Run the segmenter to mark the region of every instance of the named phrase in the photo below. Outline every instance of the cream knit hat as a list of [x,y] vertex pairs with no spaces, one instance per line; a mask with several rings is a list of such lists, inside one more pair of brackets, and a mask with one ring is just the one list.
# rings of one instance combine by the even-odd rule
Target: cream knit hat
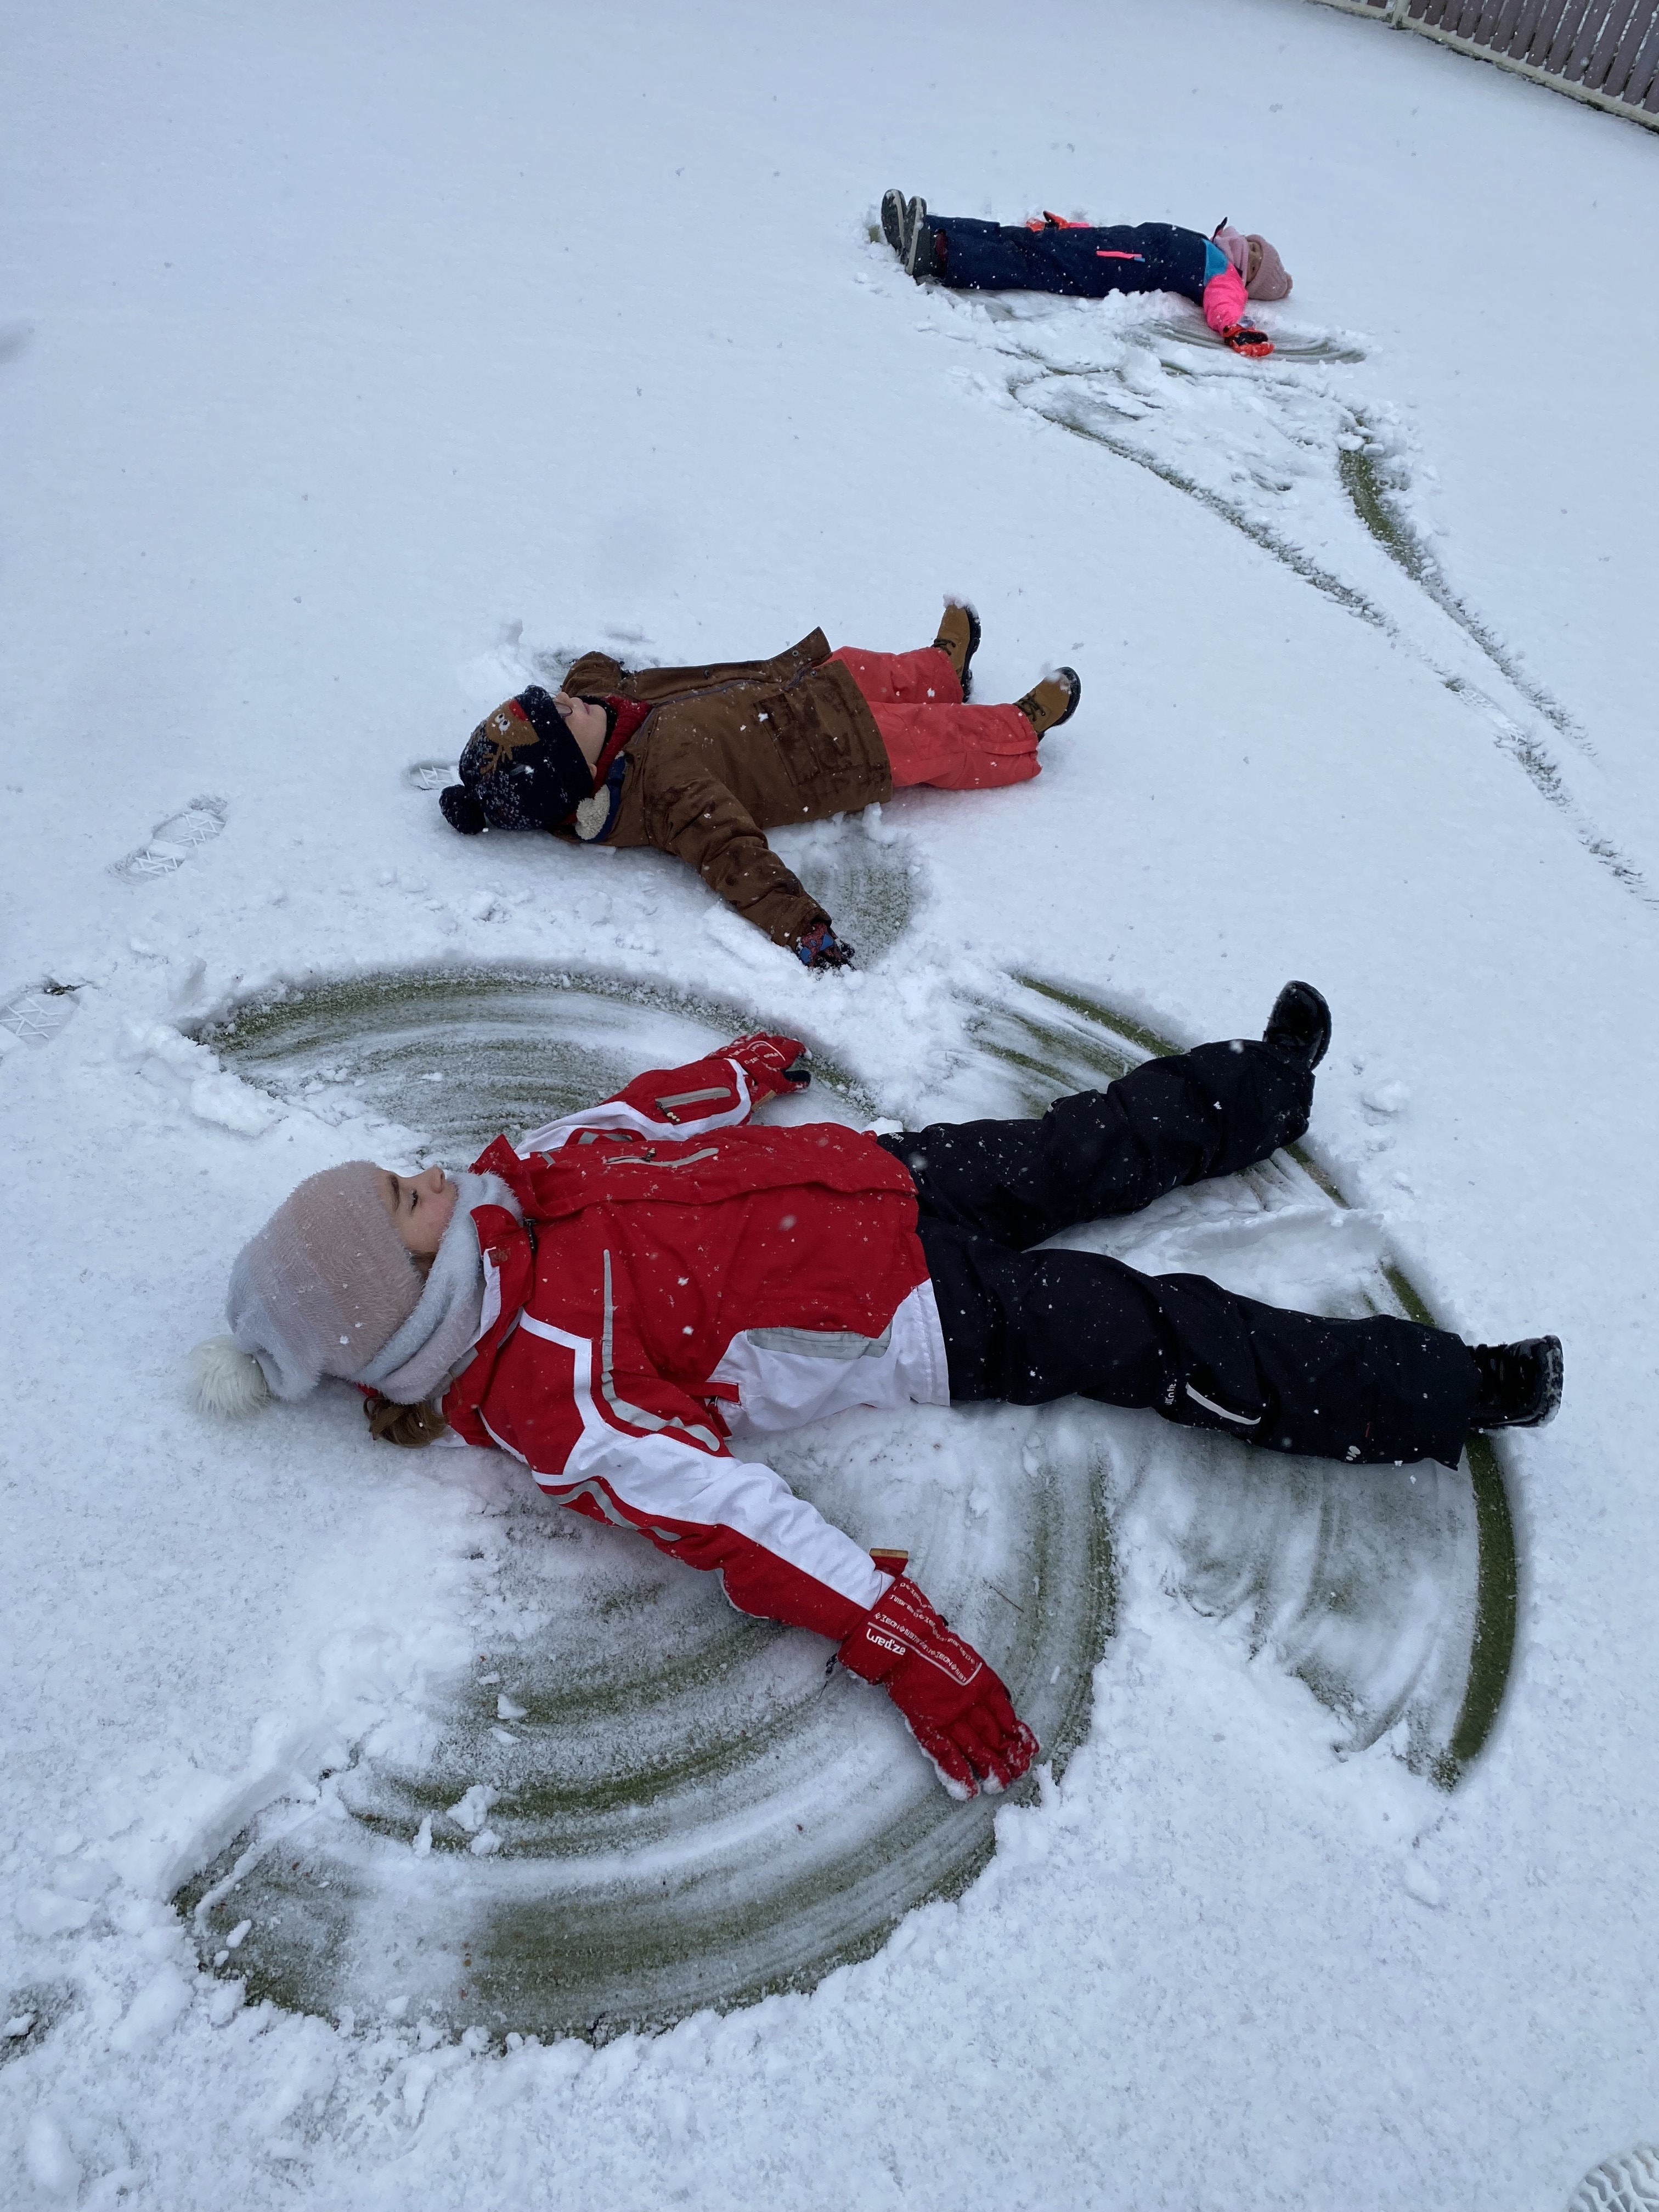
[[303,1397],[325,1375],[353,1379],[372,1363],[420,1304],[423,1282],[384,1204],[376,1167],[365,1160],[323,1170],[301,1182],[242,1250],[234,1264],[226,1311],[234,1344],[258,1361],[271,1393],[285,1400]]

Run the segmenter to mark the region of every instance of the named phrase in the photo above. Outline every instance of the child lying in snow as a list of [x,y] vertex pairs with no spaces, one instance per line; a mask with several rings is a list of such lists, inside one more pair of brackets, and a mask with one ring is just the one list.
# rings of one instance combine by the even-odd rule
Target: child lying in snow
[[1470,1431],[1542,1424],[1559,1404],[1562,1350],[1553,1337],[1489,1348],[1393,1316],[1332,1321],[1265,1306],[1193,1274],[1149,1278],[1107,1256],[1037,1247],[1071,1224],[1139,1209],[1170,1188],[1249,1166],[1304,1131],[1330,1020],[1322,996],[1297,981],[1281,991],[1263,1036],[1149,1061],[1107,1089],[1060,1099],[1039,1121],[981,1121],[878,1138],[832,1124],[746,1127],[752,1107],[809,1080],[795,1040],[754,1035],[691,1066],[642,1075],[611,1100],[536,1130],[518,1152],[498,1136],[465,1175],[402,1176],[358,1161],[303,1182],[235,1261],[228,1306],[233,1335],[198,1348],[198,1396],[213,1411],[249,1411],[268,1394],[298,1399],[327,1375],[360,1384],[375,1435],[423,1444],[443,1432],[520,1457],[550,1496],[722,1577],[737,1607],[831,1638],[845,1667],[887,1689],[949,1790],[1001,1789],[1025,1771],[1038,1748],[995,1674],[939,1616],[893,1553],[863,1551],[764,1466],[733,1459],[725,1440],[787,1430],[849,1407],[995,1400],[1035,1405],[1075,1393],[1279,1450],[1368,1463],[1456,1460]]
[[1266,334],[1244,320],[1247,300],[1278,301],[1290,295],[1292,282],[1273,247],[1258,234],[1242,234],[1224,221],[1211,237],[1166,223],[1096,228],[1049,214],[1020,227],[929,214],[926,201],[889,188],[880,206],[884,235],[913,277],[966,290],[1030,290],[1097,298],[1115,292],[1171,291],[1200,305],[1211,328],[1236,352],[1258,358],[1274,350]]
[[854,950],[836,938],[830,917],[770,849],[763,831],[885,801],[894,788],[921,784],[971,791],[1035,778],[1039,740],[1074,713],[1082,689],[1075,672],[1063,668],[1011,705],[966,705],[981,627],[972,609],[948,603],[932,647],[893,655],[846,647],[833,654],[821,629],[770,661],[626,672],[611,657],[589,653],[573,664],[555,696],[534,685],[499,708],[473,732],[460,761],[461,782],[441,792],[440,804],[453,828],[470,835],[490,829],[548,830],[578,842],[655,847],[686,860],[734,908],[815,970],[848,965]]

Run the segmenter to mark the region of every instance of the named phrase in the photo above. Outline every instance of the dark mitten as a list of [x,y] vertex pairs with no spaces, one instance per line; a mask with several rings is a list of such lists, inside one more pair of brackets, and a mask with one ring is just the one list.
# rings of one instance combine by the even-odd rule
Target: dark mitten
[[914,1582],[901,1574],[840,1648],[841,1662],[864,1680],[884,1686],[949,1792],[960,1799],[972,1798],[981,1783],[994,1793],[1006,1788],[1026,1771],[1039,1747],[1033,1732],[1018,1718],[1005,1685],[973,1648],[952,1631]]
[[797,941],[797,955],[809,969],[817,971],[849,967],[854,964],[854,948],[838,939],[829,923],[816,924]]
[[1248,357],[1260,358],[1270,356],[1275,349],[1264,331],[1241,322],[1231,326],[1221,333],[1224,343],[1232,350]]
[[440,805],[446,819],[455,830],[465,835],[481,834],[488,825],[483,807],[474,793],[465,785],[458,784],[441,789],[439,797]]

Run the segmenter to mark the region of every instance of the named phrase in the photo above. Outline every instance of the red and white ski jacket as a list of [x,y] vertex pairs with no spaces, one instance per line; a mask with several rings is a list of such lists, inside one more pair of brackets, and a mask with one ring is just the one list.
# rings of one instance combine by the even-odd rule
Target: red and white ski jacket
[[532,1133],[520,1152],[498,1137],[474,1164],[508,1183],[526,1218],[488,1205],[474,1212],[486,1269],[483,1326],[473,1358],[442,1401],[447,1420],[471,1444],[496,1443],[525,1462],[547,1493],[592,1517],[635,1528],[667,1554],[722,1573],[727,1595],[738,1608],[841,1639],[856,1627],[891,1579],[854,1540],[829,1523],[768,1467],[734,1459],[725,1438],[787,1429],[851,1406],[949,1401],[945,1346],[916,1224],[915,1188],[903,1165],[867,1135],[831,1124],[746,1127],[753,1104],[788,1088],[780,1073],[800,1051],[790,1040],[753,1039],[689,1066],[642,1075],[611,1100]]

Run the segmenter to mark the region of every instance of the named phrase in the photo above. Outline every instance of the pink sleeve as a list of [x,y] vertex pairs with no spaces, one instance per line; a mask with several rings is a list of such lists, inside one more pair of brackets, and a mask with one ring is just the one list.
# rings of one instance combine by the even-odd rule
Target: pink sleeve
[[1219,335],[1244,319],[1249,299],[1243,279],[1231,264],[1211,278],[1204,288],[1202,305],[1206,324]]

